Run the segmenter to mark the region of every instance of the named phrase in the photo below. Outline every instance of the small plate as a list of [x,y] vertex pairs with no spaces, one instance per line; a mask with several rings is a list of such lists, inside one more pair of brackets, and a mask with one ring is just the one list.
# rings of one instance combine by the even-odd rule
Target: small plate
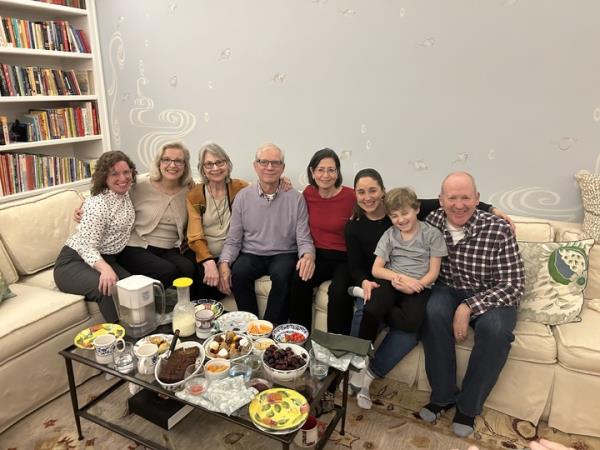
[[211,305],[211,309],[215,317],[215,319],[219,317],[223,314],[224,308],[223,304],[220,302],[215,300],[209,299],[198,299],[190,301],[196,306],[198,306],[202,304],[209,304]]
[[247,326],[248,322],[258,319],[257,316],[249,312],[241,311],[235,311],[224,314],[216,320],[217,327],[221,331],[234,331],[244,333],[246,333]]
[[249,417],[257,428],[270,433],[285,434],[293,432],[302,426],[308,417],[310,407],[305,397],[296,391],[290,389],[280,388],[272,388],[264,391],[256,395],[249,405]]
[[103,323],[101,324],[94,325],[79,332],[74,339],[74,343],[78,348],[87,349],[93,349],[93,342],[96,337],[107,334],[112,334],[121,339],[125,334],[125,330],[121,325],[110,323]]
[[171,334],[151,334],[153,335],[146,336],[138,340],[134,345],[134,351],[137,351],[141,345],[148,343],[152,343],[156,344],[159,348],[158,355],[162,354],[166,352],[169,348],[171,343],[174,336]]

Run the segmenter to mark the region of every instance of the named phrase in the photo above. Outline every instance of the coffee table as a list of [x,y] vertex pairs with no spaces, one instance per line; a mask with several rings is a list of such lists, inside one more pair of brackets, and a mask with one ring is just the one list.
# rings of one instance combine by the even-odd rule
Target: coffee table
[[[96,362],[93,350],[80,349],[73,345],[59,352],[65,360],[73,411],[79,439],[84,439],[81,424],[82,417],[151,449],[164,450],[170,449],[156,440],[161,440],[170,443],[189,440],[190,436],[183,436],[184,433],[193,433],[192,428],[202,436],[201,427],[182,427],[179,433],[179,424],[169,431],[163,429],[142,419],[136,423],[98,414],[100,402],[112,403],[119,402],[126,402],[127,383],[132,383],[143,388],[148,389],[194,407],[190,421],[197,417],[194,413],[199,412],[210,415],[212,420],[233,423],[280,443],[284,450],[288,450],[297,432],[280,435],[269,434],[255,427],[247,414],[248,406],[244,406],[230,416],[206,410],[198,405],[188,402],[163,389],[154,379],[154,375],[126,374],[118,372],[111,367]],[[312,414],[326,391],[335,388],[340,381],[343,383],[342,404],[334,403],[334,411],[329,423],[315,448],[319,449],[323,448],[336,426],[341,420],[340,434],[344,435],[347,406],[349,371],[342,372],[331,370],[326,378],[320,381],[312,378],[307,370],[303,378],[288,384],[278,384],[281,386],[294,388],[303,384],[313,386],[313,396],[309,399]],[[99,395],[84,405],[79,405],[73,367],[73,361],[98,369],[103,372],[114,376],[116,381]],[[148,428],[154,428],[162,432],[150,432]],[[154,434],[158,439],[149,438]],[[182,422],[188,420],[189,415]]]

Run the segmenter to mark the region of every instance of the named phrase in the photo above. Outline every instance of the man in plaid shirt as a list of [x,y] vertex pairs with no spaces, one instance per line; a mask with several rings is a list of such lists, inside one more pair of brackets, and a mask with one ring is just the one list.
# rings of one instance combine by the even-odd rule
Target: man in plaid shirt
[[[510,225],[496,216],[476,209],[480,197],[473,178],[469,173],[458,172],[451,174],[444,180],[439,198],[442,208],[429,214],[427,221],[442,230],[448,249],[448,256],[443,259],[440,275],[432,291],[427,307],[422,339],[425,351],[426,371],[432,390],[429,404],[422,408],[420,415],[423,420],[433,422],[449,409],[456,406],[452,429],[458,436],[465,437],[473,432],[474,417],[479,414],[505,363],[514,337],[512,332],[516,323],[516,309],[524,290],[525,274],[515,237]],[[475,330],[475,340],[461,389],[457,388],[455,343],[465,341],[469,324]]]

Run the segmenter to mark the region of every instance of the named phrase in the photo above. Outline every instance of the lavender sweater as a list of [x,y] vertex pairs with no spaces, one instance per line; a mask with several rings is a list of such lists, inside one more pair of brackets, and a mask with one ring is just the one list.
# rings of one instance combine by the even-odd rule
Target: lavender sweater
[[284,253],[298,253],[299,258],[306,253],[316,254],[308,224],[308,213],[304,198],[297,190],[291,189],[286,192],[280,191],[274,199],[269,203],[266,198],[260,196],[257,184],[253,183],[239,192],[233,202],[230,223],[230,228],[219,261],[226,261],[231,265],[238,256],[240,252],[263,256],[269,256]]

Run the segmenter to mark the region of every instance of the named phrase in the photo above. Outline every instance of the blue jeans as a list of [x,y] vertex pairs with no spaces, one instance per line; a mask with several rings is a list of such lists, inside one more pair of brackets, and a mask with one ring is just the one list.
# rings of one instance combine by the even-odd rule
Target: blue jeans
[[506,361],[514,336],[512,332],[516,323],[516,307],[500,307],[490,309],[484,313],[471,319],[470,326],[474,329],[475,339],[462,385],[462,389],[458,389],[456,382],[456,365],[455,342],[453,331],[453,319],[455,310],[465,298],[471,297],[474,293],[451,288],[438,281],[433,288],[426,310],[426,317],[422,337],[425,353],[426,372],[432,389],[430,402],[442,406],[455,403],[462,413],[473,417],[480,414],[484,403],[495,383]]
[[352,318],[350,335],[358,338],[361,323],[363,315],[364,303],[364,299],[356,297],[354,303],[354,313]]
[[378,348],[372,361],[370,362],[369,369],[373,374],[379,378],[385,377],[395,366],[399,362],[417,345],[417,340],[416,333],[410,333],[397,329],[390,328],[387,334],[381,344]]
[[296,267],[297,253],[286,253],[269,256],[262,256],[245,253],[241,253],[232,266],[232,289],[238,310],[251,312],[258,316],[258,308],[255,290],[255,280],[264,275],[270,276],[272,286],[269,293],[267,307],[263,318],[275,324],[287,323],[289,314],[289,289],[292,275]]

